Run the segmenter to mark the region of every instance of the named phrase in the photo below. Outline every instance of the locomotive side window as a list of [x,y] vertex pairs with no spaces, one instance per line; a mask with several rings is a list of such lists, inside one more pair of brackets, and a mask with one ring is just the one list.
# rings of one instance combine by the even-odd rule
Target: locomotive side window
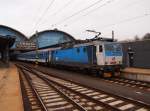
[[103,48],[101,44],[99,47],[99,52],[103,52]]
[[119,44],[106,44],[105,46],[105,50],[110,51],[121,51],[121,45]]

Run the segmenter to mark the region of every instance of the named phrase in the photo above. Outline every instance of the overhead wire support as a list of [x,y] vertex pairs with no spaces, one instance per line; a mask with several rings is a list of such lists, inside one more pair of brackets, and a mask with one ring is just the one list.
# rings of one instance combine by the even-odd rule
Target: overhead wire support
[[49,4],[48,6],[42,14],[38,20],[35,25],[35,28],[34,29],[37,27],[40,22],[47,12],[54,2],[56,0],[52,0]]
[[66,21],[79,14],[85,11],[86,10],[87,10],[92,7],[98,4],[98,3],[104,1],[102,0],[98,0],[98,1],[80,10],[74,13],[70,16],[67,17],[60,21],[56,23],[56,25],[61,24]]

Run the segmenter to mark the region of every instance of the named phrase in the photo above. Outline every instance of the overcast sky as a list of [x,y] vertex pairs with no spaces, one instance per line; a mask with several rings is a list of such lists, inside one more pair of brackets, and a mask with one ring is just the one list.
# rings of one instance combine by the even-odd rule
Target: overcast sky
[[[118,40],[131,39],[136,35],[142,37],[145,33],[150,32],[150,0],[0,0],[0,24],[9,26],[20,31],[29,37],[34,34],[36,30],[40,31],[57,28],[63,31],[67,32],[72,35],[76,38],[79,39],[91,38],[95,35],[86,31],[87,29],[92,30],[100,31],[103,36],[111,37],[111,30],[115,30],[115,38],[120,39]],[[93,4],[92,8],[90,6]]]

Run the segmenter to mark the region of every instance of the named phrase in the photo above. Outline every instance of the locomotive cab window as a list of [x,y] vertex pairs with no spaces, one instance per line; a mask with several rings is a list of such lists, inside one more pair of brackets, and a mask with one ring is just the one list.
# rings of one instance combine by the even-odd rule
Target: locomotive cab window
[[103,52],[103,48],[101,44],[99,47],[99,52]]

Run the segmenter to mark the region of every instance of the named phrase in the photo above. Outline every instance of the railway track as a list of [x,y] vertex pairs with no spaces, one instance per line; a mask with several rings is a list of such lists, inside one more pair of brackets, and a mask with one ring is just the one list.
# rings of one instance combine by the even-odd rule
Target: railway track
[[56,111],[54,110],[60,111],[64,110],[71,111],[77,111],[82,110],[80,111],[85,111],[85,109],[80,105],[66,95],[65,96],[64,92],[59,89],[55,85],[51,84],[51,85],[44,80],[31,73],[26,70],[21,70],[22,72],[21,77],[24,83],[25,89],[27,93],[28,98],[30,103],[30,110],[33,111]]
[[135,88],[141,89],[146,91],[150,91],[150,83],[146,82],[133,80],[122,78],[111,78],[107,79],[102,79],[108,82],[114,83],[125,86]]
[[86,107],[84,108],[72,99],[73,98],[68,97],[67,93],[63,93],[65,92],[57,86],[52,83],[51,84],[45,80],[40,78],[37,76],[26,70],[22,70],[23,74],[22,73],[21,77],[24,82],[25,87],[27,94],[28,97],[30,102],[31,111],[56,111],[54,110],[60,111],[64,110],[71,111],[86,111]]
[[[49,81],[45,79],[41,76],[41,77],[38,76],[33,74],[27,70],[22,69],[22,72],[25,73],[21,75],[22,80],[25,81],[26,78],[25,87],[27,91],[27,95],[28,95],[32,110],[42,110],[46,111],[50,110],[50,111],[54,110],[58,110],[83,111],[88,111],[86,110],[92,111],[96,110],[98,111],[102,109],[105,111],[110,110],[118,110],[114,108],[98,102],[94,100],[93,100],[87,96],[82,95],[77,93],[73,91],[68,89],[64,89],[64,87]],[[65,98],[61,98],[62,95]],[[103,105],[103,107],[99,106],[102,105]],[[55,90],[53,89],[51,88],[55,88]],[[50,84],[51,86],[51,87],[49,86]],[[30,90],[29,88],[30,86]],[[61,94],[58,94],[59,93]],[[66,99],[68,100],[65,100]],[[73,104],[70,104],[71,103]],[[67,106],[64,106],[65,105]]]
[[[74,106],[81,106],[79,107],[84,109],[82,110],[89,110],[94,111],[92,110],[113,111],[148,111],[150,110],[150,106],[147,104],[137,101],[123,97],[122,97],[107,93],[103,91],[97,90],[93,88],[87,87],[89,86],[82,85],[78,83],[53,76],[46,74],[43,72],[36,70],[35,69],[24,65],[25,66],[18,66],[23,70],[24,70],[29,73],[33,73],[29,75],[31,76],[29,77],[34,76],[32,79],[33,80],[38,83],[40,83],[36,81],[38,81],[38,79],[41,79],[43,81],[50,84],[47,86],[52,85],[56,88],[62,91],[65,96],[73,101],[72,103],[76,103],[76,105],[71,104]],[[77,109],[75,110],[80,110],[80,109],[75,107]],[[39,88],[43,89],[42,87]],[[43,94],[45,92],[44,90]],[[39,78],[37,79],[34,78]]]
[[20,81],[21,83],[21,87],[24,103],[24,109],[29,111],[36,110],[34,111],[39,110],[39,111],[42,110],[42,107],[40,107],[40,101],[38,99],[36,93],[32,90],[34,90],[32,86],[30,84],[26,78],[24,74],[23,75],[21,70],[19,70]]

